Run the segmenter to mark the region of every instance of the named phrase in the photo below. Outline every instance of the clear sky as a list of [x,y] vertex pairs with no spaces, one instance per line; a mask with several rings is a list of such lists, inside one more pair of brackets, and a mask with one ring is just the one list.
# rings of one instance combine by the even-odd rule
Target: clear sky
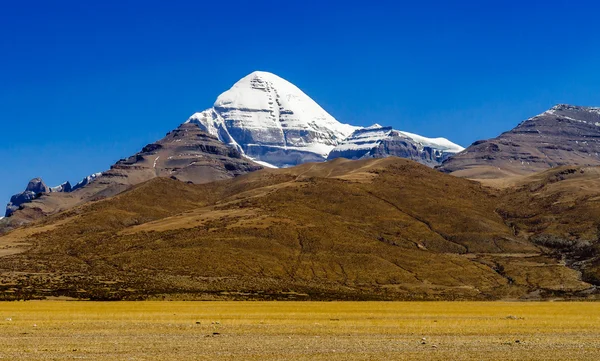
[[600,1],[553,0],[539,1],[324,1],[123,1],[29,1],[3,1],[0,8],[0,203],[24,188],[30,178],[41,176],[52,186],[67,180],[74,182],[89,174],[106,169],[118,159],[134,153],[176,127],[194,112],[210,107],[218,95],[242,77],[255,70],[271,71],[296,84],[340,121],[365,126],[375,122],[427,136],[443,136],[466,147],[474,141],[495,136],[558,103],[600,106]]

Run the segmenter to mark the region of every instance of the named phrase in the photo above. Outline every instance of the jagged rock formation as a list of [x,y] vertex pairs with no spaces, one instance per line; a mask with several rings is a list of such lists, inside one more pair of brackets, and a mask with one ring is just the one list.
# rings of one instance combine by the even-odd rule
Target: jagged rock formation
[[405,132],[395,130],[390,127],[383,127],[375,123],[373,126],[359,129],[354,132],[345,140],[331,151],[328,157],[329,160],[341,157],[353,160],[367,158],[382,158],[390,156],[396,156],[413,160],[431,167],[439,164],[450,156],[456,154],[464,149],[444,138],[438,138],[432,139]]
[[69,181],[66,182],[58,186],[50,188],[50,192],[65,192],[67,193],[72,191],[73,189]]
[[102,174],[100,171],[99,173],[95,173],[91,175],[86,177],[75,185],[75,186],[72,187],[72,191],[74,191],[81,188],[86,186],[97,179],[97,178],[101,176]]
[[477,141],[464,151],[446,160],[439,169],[455,175],[481,179],[530,174],[554,167],[565,165],[600,165],[600,108],[584,107],[560,104],[545,112],[521,123],[513,129],[493,139]]
[[45,184],[41,178],[33,178],[28,184],[24,192],[17,194],[13,195],[10,200],[6,208],[6,212],[5,216],[8,217],[10,216],[24,204],[28,203],[45,193],[50,193],[50,188]]

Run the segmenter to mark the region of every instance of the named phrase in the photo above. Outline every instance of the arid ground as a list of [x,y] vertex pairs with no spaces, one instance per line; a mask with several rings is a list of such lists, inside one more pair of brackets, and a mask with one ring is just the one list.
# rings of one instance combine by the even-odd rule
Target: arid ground
[[554,302],[534,303],[484,302],[109,302],[103,303],[52,301],[0,302],[0,359],[13,360],[246,360],[539,360],[600,360],[600,303],[584,302]]

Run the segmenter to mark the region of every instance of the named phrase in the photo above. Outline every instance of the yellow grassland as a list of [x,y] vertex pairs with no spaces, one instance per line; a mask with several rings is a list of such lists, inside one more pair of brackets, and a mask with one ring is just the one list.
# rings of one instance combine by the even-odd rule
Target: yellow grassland
[[291,360],[600,360],[600,303],[580,302],[511,303],[507,302],[149,302],[117,302],[101,303],[58,301],[0,302],[0,359],[13,360]]

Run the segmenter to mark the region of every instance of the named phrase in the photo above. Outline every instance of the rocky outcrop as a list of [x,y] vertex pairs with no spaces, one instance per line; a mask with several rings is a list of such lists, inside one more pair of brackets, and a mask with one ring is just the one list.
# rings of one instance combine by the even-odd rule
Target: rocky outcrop
[[7,206],[5,216],[8,217],[10,216],[24,204],[28,203],[44,194],[50,192],[50,188],[45,184],[41,178],[33,178],[28,184],[26,188],[22,193],[16,194],[11,197],[10,201]]
[[21,209],[24,205],[33,201],[47,194],[54,193],[70,193],[96,179],[102,173],[99,173],[85,178],[74,187],[68,181],[56,187],[48,187],[41,178],[35,178],[30,181],[24,192],[12,196],[11,199],[6,208],[5,217],[11,217],[15,211]]
[[194,124],[184,123],[157,142],[145,146],[142,151],[113,165],[109,171],[103,173],[103,178],[122,179],[118,182],[134,184],[156,177],[166,177],[199,184],[222,179],[226,179],[263,168],[262,167],[243,156],[237,148],[226,145],[217,138],[203,131]]
[[94,181],[102,175],[101,171],[100,173],[95,173],[91,175],[86,177],[75,185],[75,186],[72,187],[72,191],[74,191],[83,187],[84,187]]
[[600,165],[600,108],[584,107],[560,104],[541,114],[526,120],[513,129],[493,139],[477,141],[464,151],[445,161],[439,169],[446,172],[471,178],[496,178],[506,176],[524,175],[563,165]]
[[74,189],[73,188],[70,183],[68,181],[58,186],[50,188],[50,192],[70,192]]

